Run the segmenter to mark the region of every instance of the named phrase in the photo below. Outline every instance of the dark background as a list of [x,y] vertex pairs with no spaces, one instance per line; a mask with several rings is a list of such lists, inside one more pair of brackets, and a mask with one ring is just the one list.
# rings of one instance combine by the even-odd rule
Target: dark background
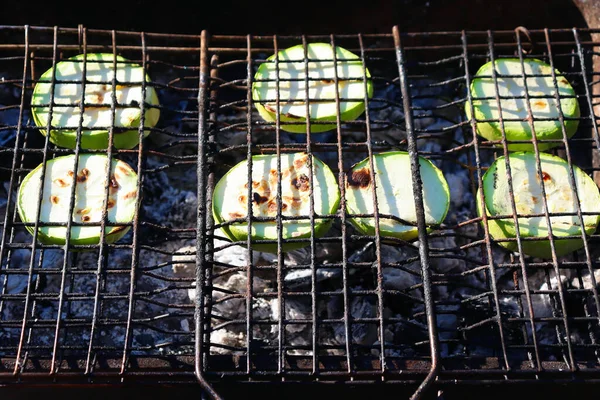
[[[276,384],[267,389],[263,386],[257,386],[253,384],[241,384],[242,390],[233,391],[224,386],[218,388],[217,392],[227,400],[310,400],[318,398],[342,400],[406,400],[414,391],[414,387],[394,384],[358,385],[352,388],[345,384],[330,384],[314,385],[313,396],[306,396],[306,387],[285,390]],[[509,400],[541,399],[545,400],[596,399],[600,388],[597,384],[552,385],[551,382],[539,382],[533,385],[507,385],[475,386],[471,385],[446,387],[439,394],[434,390],[422,400]],[[198,386],[147,385],[149,386],[124,386],[115,388],[99,387],[83,389],[73,388],[54,391],[47,388],[31,389],[16,389],[8,391],[0,391],[3,399],[11,399],[36,400],[54,398],[58,399],[99,400],[141,400],[145,399],[202,400]]]
[[[309,33],[317,34],[332,33],[389,33],[393,25],[398,25],[401,31],[514,29],[518,24],[531,28],[585,27],[586,23],[572,0],[402,0],[347,0],[343,1],[289,0],[234,0],[204,1],[200,0],[132,1],[106,1],[98,0],[72,1],[60,0],[41,3],[18,0],[2,1],[0,13],[0,24],[75,27],[82,24],[89,28],[95,28],[170,33],[182,33],[199,34],[203,29],[215,34],[286,34]],[[594,0],[587,0],[588,3],[600,3]]]

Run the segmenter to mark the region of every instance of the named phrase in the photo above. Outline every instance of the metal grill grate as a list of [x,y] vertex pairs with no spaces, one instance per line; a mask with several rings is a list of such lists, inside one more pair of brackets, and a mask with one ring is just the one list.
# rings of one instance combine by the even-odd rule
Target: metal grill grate
[[[385,244],[378,231],[373,237],[359,234],[348,222],[349,214],[343,199],[332,230],[323,238],[311,237],[309,245],[300,255],[280,252],[285,239],[277,237],[278,253],[266,261],[260,252],[243,250],[240,264],[224,262],[223,254],[232,253],[232,248],[210,216],[211,190],[199,225],[208,227],[200,249],[199,287],[203,288],[197,330],[203,340],[198,340],[199,368],[205,378],[262,381],[341,380],[351,382],[423,382],[414,395],[419,396],[431,383],[532,381],[547,378],[570,381],[577,375],[598,379],[598,299],[594,273],[597,263],[595,247],[596,234],[585,235],[585,248],[571,255],[544,260],[502,250],[488,232],[489,217],[482,226],[475,207],[482,176],[494,160],[507,152],[505,138],[498,147],[474,134],[475,122],[465,118],[464,109],[472,98],[467,90],[477,69],[487,61],[508,57],[541,59],[563,72],[573,85],[582,110],[577,135],[550,151],[595,177],[596,173],[597,117],[590,111],[596,104],[597,73],[592,70],[597,50],[588,30],[528,30],[520,27],[513,31],[405,33],[394,30],[390,35],[272,36],[213,36],[203,41],[206,67],[212,83],[202,92],[209,112],[200,169],[209,188],[233,165],[256,154],[305,151],[327,161],[337,175],[344,199],[343,173],[356,161],[385,150],[408,150],[412,157],[414,187],[421,184],[415,169],[417,154],[434,161],[451,181],[452,201],[450,211],[441,229],[426,232],[420,190],[415,189],[420,239],[412,243]],[[328,133],[290,134],[281,129],[285,121],[265,122],[259,115],[250,90],[256,69],[271,55],[286,47],[323,41],[353,51],[371,71],[375,90],[362,117],[342,124],[338,108],[337,128]],[[270,304],[272,314],[263,313],[264,303]],[[251,250],[253,242],[237,243]],[[528,239],[517,237],[519,244]]]
[[[0,342],[3,381],[51,380],[64,381],[106,381],[163,379],[194,381],[193,325],[194,307],[186,292],[193,287],[196,237],[195,171],[197,148],[199,56],[199,37],[76,29],[0,26],[2,41],[0,59],[1,82],[0,133],[2,140],[1,173],[3,184],[1,263]],[[43,72],[66,58],[92,52],[118,54],[142,65],[149,75],[161,101],[161,124],[152,130],[151,137],[133,150],[108,150],[108,157],[125,161],[138,173],[139,195],[134,218],[128,234],[115,244],[67,246],[42,244],[26,231],[16,211],[15,196],[23,177],[39,164],[65,154],[85,154],[93,150],[60,148],[49,142],[33,122],[30,103],[33,88]],[[188,276],[173,274],[173,265],[191,269]]]
[[[465,117],[469,85],[480,65],[499,57],[540,58],[562,71],[574,87],[582,110],[577,134],[551,151],[597,179],[598,128],[594,108],[597,102],[597,43],[590,38],[598,32],[582,29],[407,33],[307,36],[194,36],[79,29],[0,26],[0,105],[0,168],[4,189],[0,274],[0,379],[4,382],[30,381],[43,382],[200,381],[213,397],[218,397],[209,383],[338,381],[403,383],[414,385],[417,398],[430,384],[526,382],[548,379],[571,382],[582,376],[592,381],[599,380],[598,335],[599,301],[594,273],[597,268],[596,234],[587,235],[584,248],[568,256],[542,260],[502,250],[476,215],[476,192],[489,165],[506,151],[505,139],[498,148],[474,134],[475,124]],[[85,149],[65,150],[49,142],[31,120],[31,91],[43,72],[72,55],[102,51],[126,57],[144,66],[160,99],[161,121],[135,150],[110,149],[107,156],[127,161],[137,171],[141,196],[129,234],[115,244],[67,246],[39,244],[17,215],[14,197],[23,177],[40,163],[61,155],[87,153]],[[324,238],[310,237],[306,248],[285,253],[280,248],[287,240],[278,235],[276,255],[255,251],[253,241],[232,244],[221,233],[211,214],[213,186],[232,166],[257,154],[281,154],[306,151],[327,163],[335,174],[343,197],[337,214],[316,216],[313,210],[308,220],[314,233],[316,217],[333,219],[333,226]],[[305,135],[282,131],[283,121],[267,123],[258,115],[250,88],[259,65],[280,49],[318,41],[344,47],[358,55],[370,72],[374,91],[361,118],[341,123],[339,104],[335,130]],[[351,226],[345,199],[344,174],[353,163],[391,148],[410,152],[417,211],[418,241],[386,243],[378,231],[372,236],[361,235]],[[450,183],[452,203],[447,218],[437,230],[426,231],[417,168],[417,155],[430,159],[442,169]]]

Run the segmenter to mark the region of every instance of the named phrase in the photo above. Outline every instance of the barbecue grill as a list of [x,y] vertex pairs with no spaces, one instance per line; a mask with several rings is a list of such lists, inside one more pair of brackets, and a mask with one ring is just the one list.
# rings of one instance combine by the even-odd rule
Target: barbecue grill
[[[479,66],[501,57],[540,58],[562,71],[574,87],[582,111],[577,134],[550,151],[582,169],[600,183],[598,122],[594,110],[598,102],[598,29],[564,28],[406,32],[395,26],[386,33],[248,35],[155,33],[25,25],[0,27],[0,175],[3,181],[0,256],[0,382],[10,388],[84,385],[98,388],[124,384],[199,385],[207,398],[219,398],[237,388],[309,388],[327,393],[342,387],[359,387],[359,393],[385,387],[418,398],[473,385],[600,382],[598,267],[598,234],[584,235],[584,248],[570,255],[543,260],[500,248],[476,213],[477,190],[490,163],[507,152],[505,139],[497,147],[475,134],[475,121],[467,119],[463,110],[471,99],[468,88]],[[131,150],[109,149],[108,157],[127,161],[137,171],[141,194],[129,233],[115,244],[81,245],[50,245],[37,242],[17,215],[15,195],[24,176],[39,164],[62,155],[90,152],[58,148],[43,136],[31,117],[30,94],[44,71],[72,55],[105,51],[142,64],[160,98],[161,119],[139,146]],[[333,220],[332,229],[323,238],[310,237],[307,247],[289,252],[280,251],[286,239],[277,237],[275,254],[256,251],[254,242],[230,243],[211,216],[213,185],[234,165],[257,154],[282,154],[301,151],[316,155],[334,170],[344,196],[343,174],[356,162],[386,150],[406,150],[411,155],[417,212],[418,240],[410,242],[382,240],[379,234],[364,236],[351,226],[344,200],[337,214],[322,216]],[[281,121],[265,122],[257,113],[250,89],[258,66],[280,49],[320,41],[354,51],[370,71],[375,93],[366,102],[365,114],[352,122],[337,121],[335,129],[323,133],[291,134],[283,130]],[[451,187],[451,209],[441,227],[426,231],[417,156],[428,158],[442,169]]]

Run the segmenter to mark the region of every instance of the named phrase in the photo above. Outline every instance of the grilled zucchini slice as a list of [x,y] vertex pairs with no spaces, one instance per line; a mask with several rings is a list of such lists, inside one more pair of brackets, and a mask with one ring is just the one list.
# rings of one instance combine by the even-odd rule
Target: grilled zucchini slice
[[[582,213],[597,213],[593,215],[583,215],[584,230],[588,235],[593,233],[597,228],[600,216],[600,192],[594,181],[578,167],[573,165],[576,188],[572,188],[569,177],[569,164],[561,158],[547,153],[540,153],[541,179],[538,173],[535,152],[517,152],[509,154],[510,173],[512,180],[514,199],[517,213],[525,216],[518,218],[520,238],[547,238],[543,240],[522,240],[522,249],[525,254],[541,258],[552,258],[549,238],[549,228],[545,216],[527,217],[528,214],[544,214],[544,204],[542,190],[542,181],[545,190],[548,213],[572,214],[570,215],[550,216],[550,226],[554,239],[556,255],[561,256],[580,249],[584,245],[582,238],[561,239],[561,237],[583,235],[580,221],[576,213],[576,202],[578,197]],[[501,156],[493,163],[483,176],[483,192],[486,212],[488,216],[513,215],[512,210],[505,157]],[[497,219],[488,219],[489,232],[492,238],[499,240],[516,237],[516,228],[512,217]],[[517,251],[517,241],[502,241],[497,243],[510,251]],[[478,199],[478,216],[484,215],[481,205]]]
[[[31,101],[33,118],[42,133],[46,136],[49,116],[52,110],[52,117],[49,140],[57,146],[68,148],[75,148],[78,128],[80,124],[81,107],[83,107],[83,119],[81,123],[81,149],[104,149],[108,148],[110,127],[114,127],[113,145],[118,149],[133,149],[139,142],[139,129],[142,113],[141,105],[145,102],[144,127],[151,128],[157,124],[160,114],[158,97],[142,67],[120,56],[116,57],[116,71],[113,64],[113,54],[105,53],[93,53],[86,56],[85,90],[84,105],[81,104],[83,85],[84,55],[79,55],[57,63],[55,69],[55,85],[52,91],[52,82],[53,68],[48,69],[41,77],[34,89]],[[113,91],[112,79],[116,77],[116,87]],[[144,129],[144,137],[150,133],[150,129]],[[145,97],[142,83],[145,79]],[[54,105],[50,108],[52,96]],[[112,104],[115,108],[113,117]]]
[[[96,223],[96,226],[71,226],[70,244],[87,245],[99,243],[101,229],[99,225],[105,208],[107,212],[107,222],[105,228],[105,242],[113,243],[125,235],[130,227],[122,224],[130,223],[134,216],[138,193],[137,174],[127,163],[113,158],[109,174],[107,174],[109,157],[101,154],[86,154],[80,156],[75,174],[75,155],[57,157],[39,165],[26,176],[19,187],[17,207],[22,222],[32,223],[39,219],[38,238],[40,242],[47,244],[65,244],[67,229],[66,224],[69,218],[69,209],[72,203],[71,221],[78,223]],[[66,226],[43,226],[45,223],[62,223]],[[71,202],[72,185],[76,185],[74,198]],[[33,234],[35,229],[32,225],[25,228]],[[107,184],[109,193],[108,200],[105,205]],[[41,200],[41,205],[38,217],[38,205]],[[43,186],[41,181],[44,169]]]
[[[370,165],[368,157],[358,163],[347,173],[346,184],[346,195],[348,212],[352,214],[374,214],[373,191],[375,187],[378,207],[380,236],[396,238],[408,241],[417,238],[418,234],[415,201],[413,193],[412,175],[409,153],[402,151],[392,151],[373,155],[374,175],[370,169]],[[420,174],[422,182],[422,188],[425,219],[429,231],[435,226],[441,224],[445,218],[449,208],[450,200],[450,193],[448,185],[440,169],[435,166],[431,161],[419,155]],[[349,220],[360,233],[367,235],[375,235],[375,217],[354,217]],[[398,217],[400,221],[389,216]]]
[[[238,219],[246,218],[248,214],[249,183],[251,186],[252,216],[257,217],[301,217],[301,219],[282,220],[282,239],[310,238],[311,234],[310,216],[311,212],[310,196],[314,198],[314,234],[316,238],[325,235],[333,222],[333,218],[318,218],[321,216],[334,214],[338,207],[340,199],[339,189],[336,178],[328,166],[316,157],[312,155],[312,181],[310,178],[309,155],[305,153],[290,153],[281,155],[281,211],[279,215],[277,202],[278,188],[277,156],[269,154],[252,156],[252,182],[248,182],[248,165],[246,160],[237,164],[220,179],[214,189],[212,208],[215,221],[219,224]],[[278,231],[276,220],[253,221],[251,225],[251,240],[277,240]],[[242,246],[246,244],[248,229],[247,222],[233,222],[222,227],[223,232],[231,241],[240,241]],[[252,245],[253,249],[273,253],[277,252],[277,243],[258,243]],[[282,251],[288,251],[309,245],[308,241],[283,243]]]
[[[524,59],[523,66],[526,76],[527,92],[530,98],[530,105],[535,133],[537,140],[563,140],[563,131],[559,117],[561,111],[564,117],[564,126],[567,138],[571,138],[575,133],[579,124],[580,110],[575,91],[565,76],[560,71],[555,70],[556,84],[560,101],[555,100],[556,92],[551,66],[538,59]],[[504,123],[504,129],[509,151],[534,151],[534,143],[509,143],[513,141],[531,141],[533,136],[525,95],[525,84],[521,63],[518,58],[495,59],[498,90]],[[502,139],[502,127],[499,120],[500,113],[496,96],[496,87],[492,75],[492,62],[488,62],[479,69],[472,81],[470,87],[473,109],[473,114],[468,101],[465,107],[467,118],[475,117],[477,133],[488,140],[497,141]],[[542,151],[559,146],[561,142],[538,142],[538,149]]]
[[[337,71],[337,92],[340,100],[339,105],[341,122],[356,120],[365,110],[365,97],[371,98],[373,94],[373,86],[368,69],[357,55],[337,45],[335,51],[337,63],[334,63],[334,54],[331,45],[326,43],[309,43],[306,48],[307,58],[305,63],[304,46],[298,45],[277,52],[277,65],[275,61],[276,55],[271,56],[257,69],[252,86],[252,95],[256,108],[263,119],[269,122],[275,122],[278,112],[282,130],[294,133],[306,133],[306,120],[310,120],[310,131],[314,133],[328,131],[336,128],[337,113],[336,98],[336,69]],[[279,109],[277,109],[277,90],[279,90]],[[308,89],[305,81],[308,72]],[[279,84],[275,81],[279,74]],[[307,93],[308,95],[308,115],[307,112]]]

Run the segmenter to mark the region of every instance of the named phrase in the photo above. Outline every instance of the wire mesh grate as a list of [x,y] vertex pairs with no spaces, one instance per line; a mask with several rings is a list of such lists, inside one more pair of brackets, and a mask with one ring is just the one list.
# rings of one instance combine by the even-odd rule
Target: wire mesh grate
[[[36,379],[120,381],[123,375],[153,380],[162,374],[176,380],[194,381],[194,306],[188,292],[193,289],[195,271],[196,211],[196,168],[198,111],[199,37],[177,36],[95,30],[33,27],[1,27],[2,108],[0,112],[2,145],[1,175],[3,180],[0,324],[2,371],[2,381]],[[94,150],[83,148],[78,138],[74,150],[55,145],[43,133],[62,127],[50,116],[48,126],[38,127],[33,120],[32,92],[36,84],[46,80],[41,74],[72,56],[106,52],[117,70],[117,54],[139,64],[152,80],[141,85],[144,92],[154,88],[160,99],[161,123],[153,127],[149,137],[133,149]],[[109,242],[105,234],[99,243],[43,244],[24,227],[43,227],[45,222],[24,223],[18,215],[16,194],[26,175],[36,167],[58,157],[73,154],[80,156],[91,153],[106,154],[109,160],[123,160],[137,172],[137,200],[128,233],[116,243]],[[57,114],[61,106],[57,87],[59,80],[54,73],[50,82],[53,97],[48,107]],[[111,123],[109,141],[112,145],[122,132]],[[109,108],[113,122],[118,108],[113,101]],[[83,86],[93,85],[88,69],[88,80],[75,82]],[[116,78],[105,84],[115,93]],[[90,169],[90,177],[99,172],[105,176],[107,171]],[[73,201],[65,212],[73,212]],[[100,227],[108,226],[104,218]],[[144,103],[139,107],[153,107]]]
[[[476,208],[485,172],[509,153],[506,128],[500,141],[485,140],[475,132],[484,119],[469,119],[465,112],[477,98],[468,90],[482,64],[507,57],[518,61],[521,78],[528,58],[541,59],[562,73],[548,74],[556,90],[561,75],[572,84],[581,112],[576,118],[562,112],[547,119],[578,120],[577,132],[566,141],[564,128],[553,149],[539,150],[548,141],[537,139],[532,150],[539,179],[543,152],[553,154],[568,162],[570,186],[577,178],[571,167],[577,166],[598,183],[597,78],[597,45],[593,30],[566,29],[405,33],[395,29],[389,34],[275,36],[177,35],[60,28],[1,26],[0,31],[0,105],[0,172],[4,186],[0,275],[0,350],[2,382],[30,380],[119,382],[123,379],[216,382],[349,381],[421,384],[417,396],[433,382],[520,382],[541,379],[570,382],[577,376],[598,380],[597,233],[586,231],[582,249],[557,256],[558,240],[550,240],[551,257],[539,258],[501,248],[508,241],[521,250],[536,240],[519,233],[515,238],[493,239],[490,224],[504,217],[520,223],[523,213],[514,199],[507,215],[478,217]],[[160,120],[134,149],[88,150],[57,147],[41,133],[56,128],[53,123],[38,128],[33,119],[32,92],[46,70],[72,56],[99,52],[110,53],[112,66],[118,65],[117,54],[138,63],[151,79],[141,87],[158,91]],[[113,244],[41,244],[25,228],[46,225],[41,220],[26,224],[18,216],[16,194],[25,176],[39,164],[67,154],[101,153],[127,162],[137,173],[140,194],[128,234]],[[295,121],[277,114],[269,122],[257,111],[262,103],[276,108],[286,101],[280,89],[268,101],[258,100],[251,89],[261,65],[275,64],[275,84],[286,86],[295,79],[280,74],[286,62],[268,57],[297,44],[302,48],[300,85],[311,87],[309,44],[317,42],[343,47],[355,54],[362,68],[350,79],[336,68],[324,85],[342,86],[348,81],[363,85],[365,111],[350,121],[343,114],[344,103],[352,100],[334,90],[332,120],[308,122],[309,132],[292,133],[285,129]],[[220,179],[237,164],[258,165],[254,155],[275,155],[275,177],[282,176],[286,155],[306,152],[309,188],[319,160],[329,167],[342,197],[335,212],[321,212],[313,191],[307,198],[308,215],[287,216],[281,196],[273,197],[274,216],[243,215],[233,223],[213,220],[213,192]],[[373,213],[358,214],[350,211],[347,172],[362,159],[374,171],[376,154],[392,150],[408,152],[411,169],[404,190],[414,189],[416,237],[407,240],[382,236],[381,223],[389,218],[377,193]],[[450,190],[450,207],[442,224],[426,230],[427,203],[420,194],[419,155],[442,170]],[[232,240],[223,230],[236,223],[246,223],[247,228],[270,221],[276,228],[272,238]],[[555,101],[570,97],[557,90],[550,97],[526,91],[520,94],[526,115],[533,116],[532,104],[542,97]],[[482,98],[496,103],[508,96],[497,85],[507,74],[498,70],[490,75],[496,90]],[[309,235],[286,239],[281,232],[290,222],[307,224]],[[360,231],[350,221],[358,216],[379,221],[369,234]],[[550,212],[546,204],[534,216],[547,221],[566,213]],[[577,200],[571,216],[581,222],[590,215]],[[252,174],[247,174],[246,204],[253,210]],[[309,113],[311,97],[304,89],[300,102]],[[321,220],[332,221],[327,234],[319,235]],[[122,133],[113,123],[109,128],[109,141]],[[338,66],[348,61],[335,53],[330,62]],[[119,81],[107,80],[114,96]],[[273,186],[281,193],[283,182],[277,177]],[[113,104],[108,107],[113,119],[119,107]],[[510,116],[492,122],[510,124]],[[288,252],[288,245],[305,244]]]
[[[208,231],[205,243],[202,308],[203,341],[199,344],[200,368],[207,378],[269,380],[337,379],[398,381],[429,381],[435,376],[438,383],[474,380],[494,382],[540,378],[542,372],[548,378],[570,380],[574,373],[594,373],[598,367],[595,232],[585,232],[581,248],[566,255],[556,253],[557,236],[551,237],[551,256],[542,258],[505,250],[498,244],[513,241],[518,249],[538,239],[517,234],[515,238],[492,238],[489,221],[524,216],[513,199],[509,215],[478,217],[476,207],[483,177],[495,160],[510,153],[508,144],[529,143],[539,171],[540,153],[555,154],[596,179],[597,128],[594,62],[597,49],[590,30],[530,30],[520,27],[512,31],[400,33],[396,30],[388,35],[207,36],[205,65],[210,66],[211,85],[205,90],[209,114],[206,177],[214,184],[239,161],[250,163],[257,154],[281,155],[301,151],[316,155],[332,168],[345,198],[343,175],[364,157],[372,163],[374,154],[398,149],[429,159],[443,171],[451,190],[451,205],[443,224],[434,229],[419,228],[420,240],[390,242],[379,233],[361,234],[348,220],[353,216],[342,201],[334,217],[333,227],[325,237],[311,236],[306,247],[298,251],[281,251],[287,240],[280,235],[271,241],[279,251],[271,255],[252,248],[262,241],[232,241],[221,231],[228,223],[205,220]],[[252,90],[260,66],[270,62],[280,66],[284,61],[267,58],[283,49],[318,42],[341,46],[353,52],[370,71],[375,94],[366,100],[366,113],[351,121],[342,121],[340,110],[345,99],[336,96],[335,124],[330,131],[289,133],[285,116],[264,120]],[[496,104],[507,98],[522,98],[535,130],[538,120],[530,107],[539,97],[559,101],[575,97],[581,108],[580,116],[540,116],[539,120],[578,120],[577,134],[569,138],[564,130],[558,139],[510,140],[487,140],[476,134],[477,124],[502,120],[466,117],[466,108],[475,100],[496,100]],[[481,66],[490,61],[507,58],[516,59],[523,69],[512,77],[527,76],[526,85],[540,76],[524,71],[528,59],[540,59],[561,73],[547,73],[555,82],[563,75],[576,91],[571,97],[557,89],[550,95],[527,91],[507,95],[496,87],[501,79],[512,76],[504,71],[491,76],[496,91],[477,97],[468,90]],[[570,215],[582,222],[586,215],[599,214],[582,210],[580,200]],[[547,219],[567,215],[551,210],[527,215]],[[274,86],[287,89],[285,75],[271,77]],[[273,103],[286,101],[285,94],[275,93]],[[549,141],[558,144],[550,149],[539,149]],[[512,198],[522,189],[510,189]],[[253,216],[251,224],[264,220]],[[576,177],[570,172],[571,188]],[[274,224],[287,220],[281,216]]]

